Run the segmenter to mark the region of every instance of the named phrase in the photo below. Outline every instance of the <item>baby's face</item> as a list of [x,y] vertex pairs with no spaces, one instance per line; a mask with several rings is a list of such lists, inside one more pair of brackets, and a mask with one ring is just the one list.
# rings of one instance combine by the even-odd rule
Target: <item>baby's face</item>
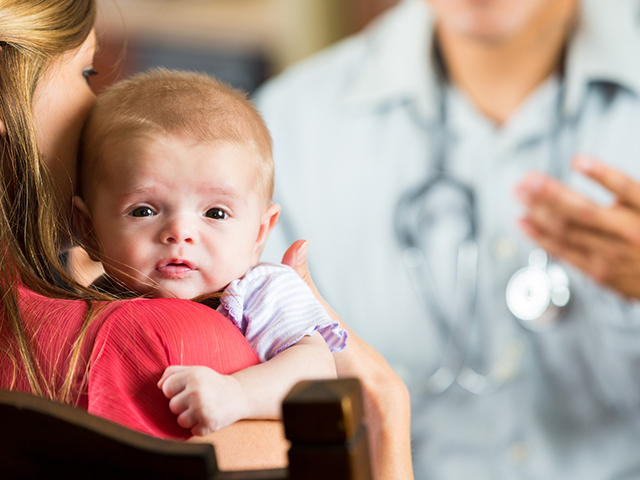
[[270,211],[257,189],[257,161],[253,152],[247,147],[226,142],[203,143],[170,136],[152,136],[126,142],[111,149],[106,173],[86,202],[92,218],[95,237],[99,242],[100,256],[108,273],[135,291],[158,297],[190,298],[222,290],[233,280],[242,277],[250,266],[257,263],[262,244],[270,227],[264,222]]

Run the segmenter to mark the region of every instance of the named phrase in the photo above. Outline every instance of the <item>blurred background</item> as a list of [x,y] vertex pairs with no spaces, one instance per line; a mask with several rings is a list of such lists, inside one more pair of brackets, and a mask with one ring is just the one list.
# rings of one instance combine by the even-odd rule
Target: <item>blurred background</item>
[[100,73],[91,84],[98,93],[106,86],[118,79],[139,71],[158,66],[206,72],[250,93],[263,81],[295,62],[362,28],[378,14],[399,0],[99,0],[99,18],[97,28],[100,48],[94,68]]

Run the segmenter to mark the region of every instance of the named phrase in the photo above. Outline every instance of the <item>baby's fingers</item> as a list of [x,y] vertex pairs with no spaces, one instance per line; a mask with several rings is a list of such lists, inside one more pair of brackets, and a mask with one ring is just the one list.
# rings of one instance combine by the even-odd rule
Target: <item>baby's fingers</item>
[[192,435],[199,436],[205,436],[214,431],[201,417],[199,413],[195,410],[190,408],[178,415],[177,420],[178,425],[183,428],[191,430]]
[[183,392],[170,399],[169,406],[170,411],[176,415],[179,415],[186,411],[190,409],[191,405],[190,400],[190,395],[185,392]]
[[196,424],[195,426],[191,428],[191,431],[192,435],[197,436],[205,436],[212,432],[211,428],[208,427],[200,424]]
[[188,367],[182,366],[171,366],[166,368],[162,376],[158,382],[157,384],[158,388],[162,389],[163,385],[167,378],[171,377],[170,376],[183,371]]
[[159,386],[167,398],[171,399],[184,390],[186,386],[187,382],[187,375],[178,374],[174,374],[176,373],[170,375],[163,379],[159,382]]
[[196,414],[193,409],[187,409],[178,415],[177,422],[179,426],[186,429],[190,429],[198,424],[198,418]]

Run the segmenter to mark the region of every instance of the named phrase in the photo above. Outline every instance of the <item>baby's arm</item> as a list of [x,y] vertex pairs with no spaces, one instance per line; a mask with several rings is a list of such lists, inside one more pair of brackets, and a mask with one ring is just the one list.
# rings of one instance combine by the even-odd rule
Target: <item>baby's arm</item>
[[280,418],[281,413],[281,404],[288,391],[299,381],[305,379],[337,378],[333,357],[322,336],[316,333],[312,336],[305,336],[296,343],[264,363],[247,368],[230,375],[222,375],[207,367],[195,366],[191,367],[175,366],[167,368],[157,385],[170,400],[169,405],[172,412],[178,416],[178,424],[184,428],[190,428],[193,435],[205,435],[213,431],[219,430],[243,418],[264,419]]

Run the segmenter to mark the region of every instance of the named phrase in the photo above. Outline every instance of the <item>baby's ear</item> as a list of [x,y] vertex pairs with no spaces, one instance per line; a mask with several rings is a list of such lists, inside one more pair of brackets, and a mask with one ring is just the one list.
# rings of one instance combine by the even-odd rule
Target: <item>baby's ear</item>
[[73,196],[73,218],[74,232],[77,240],[85,249],[93,261],[101,261],[98,255],[100,251],[99,245],[93,233],[93,223],[88,208],[80,196]]
[[264,213],[261,221],[260,228],[254,249],[254,252],[251,265],[256,265],[259,261],[260,256],[268,238],[269,234],[278,222],[281,209],[280,205],[274,203],[269,206]]

